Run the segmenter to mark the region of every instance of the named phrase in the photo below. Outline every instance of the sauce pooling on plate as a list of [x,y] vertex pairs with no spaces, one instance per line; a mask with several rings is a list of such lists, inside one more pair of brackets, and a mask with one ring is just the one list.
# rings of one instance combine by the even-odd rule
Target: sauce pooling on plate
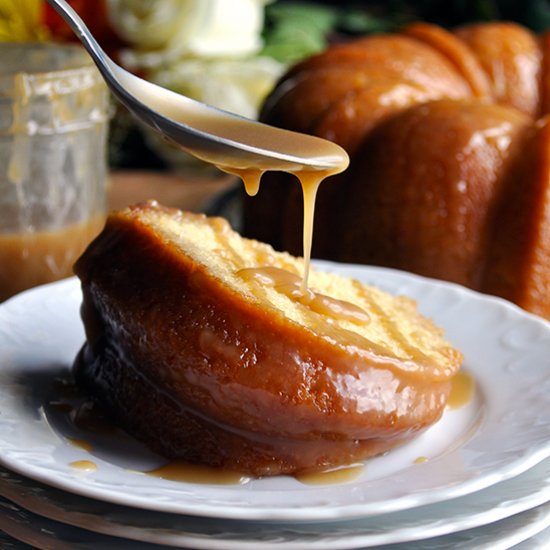
[[451,380],[451,391],[448,398],[447,405],[449,409],[458,409],[470,402],[473,397],[475,389],[475,380],[471,374],[460,369]]
[[153,470],[145,472],[147,475],[160,478],[174,481],[204,484],[229,485],[245,484],[251,480],[250,476],[237,472],[220,468],[209,467],[204,465],[193,464],[179,460],[175,460]]
[[[102,443],[111,441],[113,448],[120,444],[121,438],[131,438],[126,433],[115,427],[95,404],[87,401],[78,404],[56,400],[48,404],[49,413],[65,417],[64,425],[70,426],[71,433],[78,432],[78,437],[64,435],[70,444],[88,453],[97,450],[102,451],[96,444],[91,444],[99,433]],[[193,464],[180,460],[175,460],[153,469],[136,473],[178,482],[219,485],[239,485],[249,483],[253,478],[240,472]],[[349,483],[359,478],[365,470],[364,464],[354,464],[346,467],[315,472],[294,474],[295,480],[307,485],[332,485]],[[474,395],[475,383],[471,374],[461,371],[454,377],[450,400],[450,408],[456,409],[468,404]],[[72,468],[90,472],[97,470],[96,463],[88,459],[80,459],[67,464]],[[419,456],[414,460],[414,464],[422,464],[430,459],[425,456]],[[72,398],[83,399],[76,395]]]
[[87,460],[79,460],[70,463],[69,466],[76,469],[85,471],[92,472],[97,470],[97,466],[94,462]]
[[[121,443],[129,443],[133,438],[115,426],[104,414],[97,404],[86,400],[84,396],[80,395],[75,387],[64,386],[65,389],[70,389],[69,395],[61,400],[57,397],[46,405],[46,413],[53,424],[68,432],[63,434],[68,443],[86,453],[82,458],[68,463],[69,468],[90,473],[95,472],[99,466],[92,460],[93,454],[105,452],[106,448],[113,449],[119,448]],[[151,469],[135,470],[136,475],[145,475],[176,482],[203,485],[242,485],[251,482],[254,478],[241,472],[191,463],[181,460],[173,460]],[[331,485],[348,483],[358,478],[364,470],[364,465],[360,464],[335,469],[294,475],[296,480],[307,485]]]
[[335,469],[308,473],[298,474],[294,476],[298,481],[307,485],[329,485],[344,484],[358,479],[365,470],[363,463]]

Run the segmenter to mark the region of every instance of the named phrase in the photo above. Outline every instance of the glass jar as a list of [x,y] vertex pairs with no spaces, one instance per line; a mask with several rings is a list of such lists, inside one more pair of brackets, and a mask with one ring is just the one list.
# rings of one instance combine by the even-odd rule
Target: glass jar
[[107,148],[109,94],[101,76],[85,50],[75,45],[0,43],[0,194],[0,301],[24,289],[71,275],[73,263],[103,225],[106,210]]

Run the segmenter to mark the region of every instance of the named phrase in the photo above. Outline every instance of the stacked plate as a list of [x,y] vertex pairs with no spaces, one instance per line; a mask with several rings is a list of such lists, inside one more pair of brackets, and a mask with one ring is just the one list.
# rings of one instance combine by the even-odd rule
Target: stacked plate
[[447,338],[465,354],[464,370],[476,381],[473,393],[460,408],[449,408],[439,422],[408,445],[367,462],[354,479],[314,485],[289,477],[257,479],[229,485],[172,480],[145,474],[161,466],[162,460],[114,430],[88,431],[74,420],[80,397],[71,390],[70,365],[84,338],[79,316],[80,292],[77,280],[71,279],[25,292],[0,306],[0,522],[1,548],[112,549],[183,548],[237,550],[320,550],[386,547],[399,549],[542,548],[550,546],[550,324],[501,300],[485,296],[448,284],[389,270],[318,262],[318,267],[351,276],[394,293],[415,297],[421,311],[445,328]]

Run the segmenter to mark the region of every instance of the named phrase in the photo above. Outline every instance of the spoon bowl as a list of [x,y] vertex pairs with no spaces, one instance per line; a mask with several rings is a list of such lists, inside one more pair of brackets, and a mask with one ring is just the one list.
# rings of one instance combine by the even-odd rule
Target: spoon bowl
[[278,170],[289,172],[316,171],[333,174],[343,171],[349,163],[348,155],[341,147],[327,140],[278,128],[245,118],[205,104],[169,90],[138,77],[116,64],[102,49],[80,17],[65,0],[47,0],[50,4],[70,26],[90,54],[103,77],[117,99],[126,106],[133,115],[162,135],[164,139],[198,158],[231,172]]

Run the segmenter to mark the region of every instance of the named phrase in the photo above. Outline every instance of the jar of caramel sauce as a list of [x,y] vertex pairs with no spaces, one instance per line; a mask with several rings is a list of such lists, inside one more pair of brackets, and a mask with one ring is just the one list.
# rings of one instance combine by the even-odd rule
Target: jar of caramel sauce
[[28,288],[69,276],[74,262],[103,225],[106,206],[107,160],[106,155],[109,108],[109,95],[102,78],[83,48],[73,45],[0,43],[0,151],[0,301]]

